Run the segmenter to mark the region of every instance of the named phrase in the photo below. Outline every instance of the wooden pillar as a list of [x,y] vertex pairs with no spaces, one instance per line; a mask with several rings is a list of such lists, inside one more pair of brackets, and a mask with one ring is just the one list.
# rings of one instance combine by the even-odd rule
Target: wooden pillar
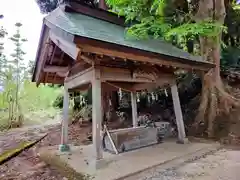
[[68,89],[65,85],[64,89],[64,93],[63,106],[63,111],[62,128],[61,139],[61,143],[59,147],[59,149],[61,152],[65,152],[70,150],[68,143],[68,125],[69,115],[68,117],[69,111],[69,94]]
[[137,117],[138,119],[137,114],[137,103],[136,92],[131,92],[131,99],[132,113],[132,117],[133,127],[137,127],[138,122],[137,124]]
[[108,8],[106,4],[105,0],[99,0],[99,8],[105,10],[109,9]]
[[184,124],[183,119],[181,107],[179,97],[177,85],[175,82],[171,87],[172,98],[173,100],[174,109],[176,120],[178,131],[178,142],[181,143],[186,143],[187,141],[186,137]]
[[98,69],[94,69],[94,74],[92,82],[92,129],[93,143],[95,156],[96,160],[99,160],[103,158],[102,145],[102,139],[101,135],[102,125],[102,114],[103,116],[102,109],[102,102],[101,104],[102,99],[101,88],[100,71]]

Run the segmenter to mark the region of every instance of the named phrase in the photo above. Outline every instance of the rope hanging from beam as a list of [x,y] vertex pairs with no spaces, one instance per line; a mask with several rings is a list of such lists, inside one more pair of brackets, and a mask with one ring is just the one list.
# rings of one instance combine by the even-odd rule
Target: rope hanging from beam
[[107,84],[118,89],[121,89],[127,92],[133,92],[134,90],[127,89],[113,83],[108,82],[104,82]]

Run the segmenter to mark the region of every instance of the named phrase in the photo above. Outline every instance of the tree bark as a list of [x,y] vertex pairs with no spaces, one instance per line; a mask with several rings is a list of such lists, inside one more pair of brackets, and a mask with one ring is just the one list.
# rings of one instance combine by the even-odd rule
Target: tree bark
[[[207,124],[207,133],[210,138],[214,136],[214,122],[217,116],[221,113],[229,113],[232,108],[238,106],[238,100],[231,96],[225,89],[222,81],[220,75],[220,63],[221,43],[222,33],[220,33],[215,37],[211,38],[203,37],[200,38],[201,51],[203,59],[213,63],[217,66],[204,75],[203,80],[203,84],[201,101],[198,114],[196,118],[196,125],[204,121],[205,124]],[[212,19],[214,23],[222,24],[223,26],[226,14],[224,0],[199,0],[199,7],[198,11],[196,15],[196,21],[198,22],[209,19]]]

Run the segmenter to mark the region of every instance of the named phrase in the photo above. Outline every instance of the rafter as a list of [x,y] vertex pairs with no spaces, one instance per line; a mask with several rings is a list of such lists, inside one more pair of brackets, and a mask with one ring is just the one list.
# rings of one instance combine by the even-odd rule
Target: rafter
[[51,31],[50,30],[49,35],[50,39],[63,51],[75,60],[77,60],[78,54],[80,53],[80,49],[72,42],[66,40],[58,36]]

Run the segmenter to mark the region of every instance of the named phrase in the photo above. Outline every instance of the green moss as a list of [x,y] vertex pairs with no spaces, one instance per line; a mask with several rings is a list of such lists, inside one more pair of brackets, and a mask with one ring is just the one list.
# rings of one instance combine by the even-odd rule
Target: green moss
[[0,155],[0,164],[1,164],[8,159],[12,157],[14,157],[14,155],[19,153],[30,146],[34,144],[36,142],[24,142],[20,144],[17,148],[8,150],[4,152]]

